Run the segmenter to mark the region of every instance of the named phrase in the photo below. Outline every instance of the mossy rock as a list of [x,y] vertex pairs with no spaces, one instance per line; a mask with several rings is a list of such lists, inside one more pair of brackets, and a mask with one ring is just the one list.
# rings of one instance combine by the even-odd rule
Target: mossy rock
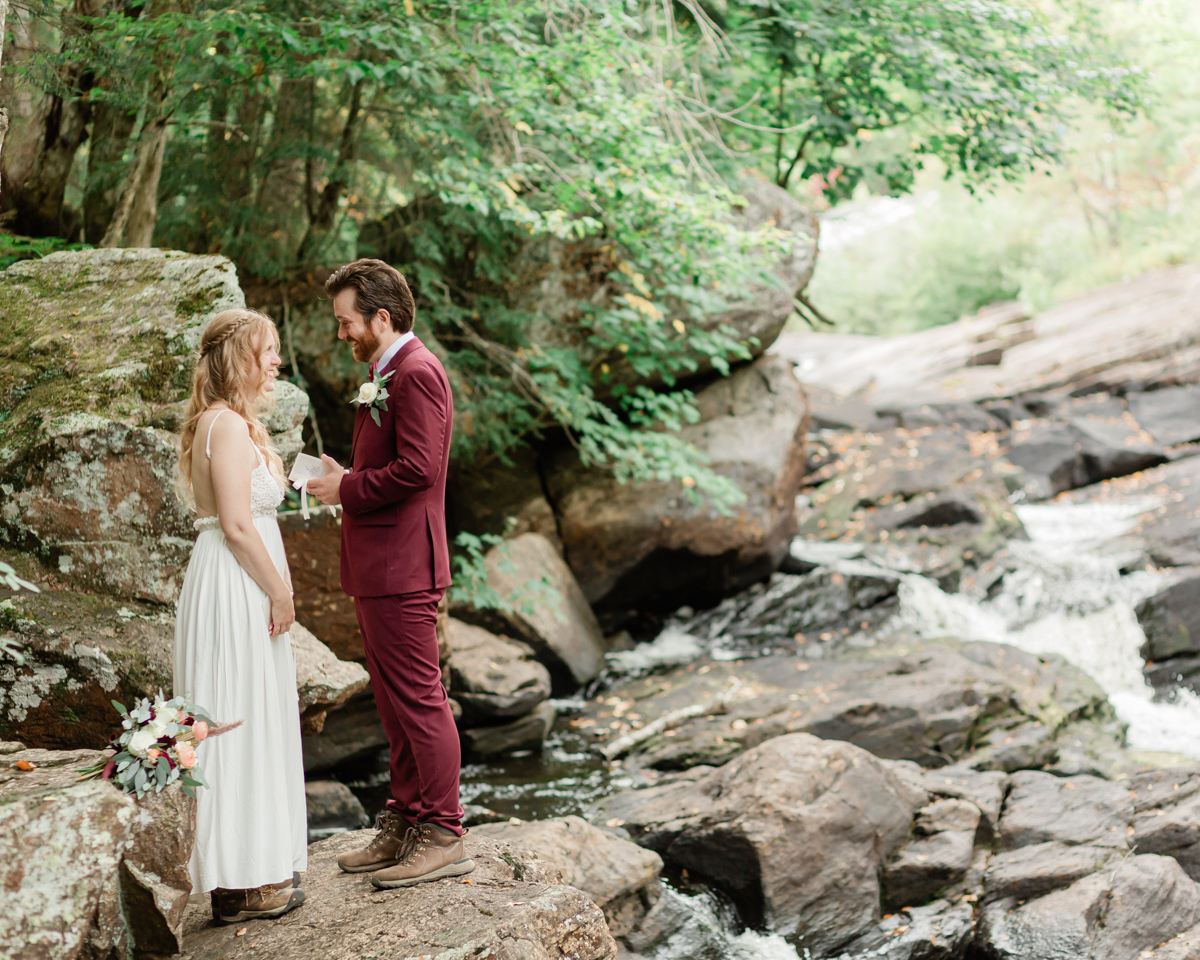
[[[234,267],[227,259],[151,249],[57,252],[42,259],[18,262],[0,274],[0,539],[12,547],[32,552],[74,584],[128,598],[167,603],[175,599],[194,536],[189,512],[175,494],[176,440],[201,332],[215,313],[245,304]],[[298,425],[307,410],[307,398],[293,385],[280,385],[284,409],[269,425],[281,434],[290,453],[298,449]]]

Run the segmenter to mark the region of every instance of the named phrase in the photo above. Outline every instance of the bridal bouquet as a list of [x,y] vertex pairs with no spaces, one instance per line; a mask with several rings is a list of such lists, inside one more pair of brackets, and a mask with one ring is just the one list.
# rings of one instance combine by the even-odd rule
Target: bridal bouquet
[[241,724],[217,725],[199,708],[179,697],[166,701],[161,693],[153,701],[143,697],[130,711],[114,700],[113,705],[122,716],[122,732],[111,741],[109,748],[118,752],[112,757],[80,770],[82,780],[97,778],[113,780],[124,791],[136,794],[139,799],[152,789],[157,792],[179,779],[185,793],[195,799],[197,787],[208,785],[196,760],[195,748],[203,739],[223,733]]

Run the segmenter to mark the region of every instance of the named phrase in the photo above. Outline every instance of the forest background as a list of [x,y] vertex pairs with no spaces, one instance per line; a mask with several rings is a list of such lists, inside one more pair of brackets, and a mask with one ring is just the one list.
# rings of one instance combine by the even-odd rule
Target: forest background
[[[71,246],[156,246],[231,257],[245,286],[277,285],[285,305],[290,284],[357,256],[382,252],[413,281],[422,334],[450,369],[458,414],[454,453],[459,462],[484,462],[550,436],[571,438],[585,462],[606,465],[621,478],[673,480],[689,495],[727,502],[739,496],[675,431],[697,417],[688,384],[749,354],[719,317],[765,283],[784,239],[771,223],[748,230],[737,219],[739,185],[751,177],[772,181],[822,213],[825,236],[816,275],[792,322],[852,331],[895,332],[949,321],[994,300],[1020,296],[1037,308],[1088,285],[1197,256],[1197,14],[1186,0],[941,0],[712,0],[423,3],[416,0],[286,0],[228,5],[200,0],[0,0],[6,19],[0,98],[10,121],[0,154],[0,255],[9,260]],[[590,279],[550,311],[532,303],[528,278],[567,262]]]

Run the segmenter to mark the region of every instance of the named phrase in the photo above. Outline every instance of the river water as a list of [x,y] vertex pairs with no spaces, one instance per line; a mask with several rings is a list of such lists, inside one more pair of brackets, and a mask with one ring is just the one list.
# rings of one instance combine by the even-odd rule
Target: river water
[[[892,623],[881,627],[879,641],[898,635],[1004,642],[1033,654],[1059,654],[1091,675],[1102,687],[1127,728],[1130,749],[1176,752],[1200,760],[1200,697],[1183,690],[1164,701],[1143,678],[1140,648],[1145,639],[1134,612],[1138,603],[1181,577],[1173,570],[1128,569],[1138,555],[1122,548],[1122,538],[1157,501],[1143,502],[1027,505],[1015,507],[1030,539],[1010,542],[1005,549],[1004,574],[984,591],[947,594],[932,579],[904,573],[899,590],[900,608]],[[476,817],[534,819],[585,813],[591,804],[608,793],[649,784],[650,780],[599,758],[568,722],[579,701],[559,701],[560,720],[541,753],[523,752],[489,762],[463,766],[462,801]],[[744,929],[731,906],[714,893],[676,881],[665,883],[664,894],[678,922],[669,937],[644,953],[648,960],[794,960],[797,952],[781,937]],[[613,666],[629,670],[685,662],[705,652],[692,638],[668,630],[658,643],[618,657]],[[386,798],[386,756],[341,772],[372,815]],[[720,638],[716,638],[708,652],[720,654]]]

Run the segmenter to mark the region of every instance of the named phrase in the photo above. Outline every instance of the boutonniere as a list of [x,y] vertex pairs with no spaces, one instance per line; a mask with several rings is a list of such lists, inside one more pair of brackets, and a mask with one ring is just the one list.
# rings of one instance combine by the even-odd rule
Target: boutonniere
[[389,395],[386,386],[395,371],[391,371],[377,380],[372,376],[368,381],[361,384],[357,396],[351,403],[367,407],[372,418],[377,426],[381,426],[380,410],[387,411],[386,401]]

